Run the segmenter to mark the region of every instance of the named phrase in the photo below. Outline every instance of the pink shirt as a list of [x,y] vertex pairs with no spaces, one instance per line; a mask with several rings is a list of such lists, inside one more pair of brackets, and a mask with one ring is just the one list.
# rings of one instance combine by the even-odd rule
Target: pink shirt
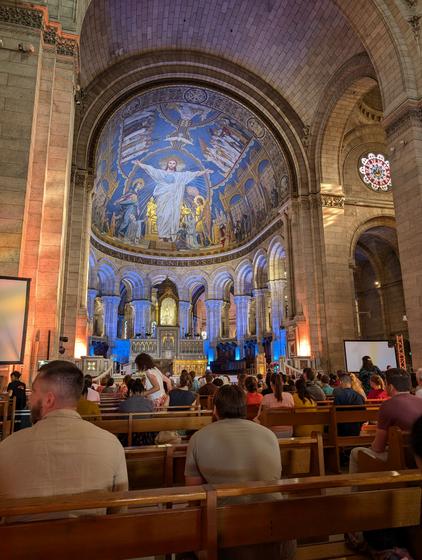
[[[263,396],[262,406],[269,408],[294,408],[294,400],[292,394],[286,392],[282,392],[282,400],[278,401],[273,394],[268,394]],[[276,433],[277,437],[291,437],[293,433],[293,426],[271,426],[271,430]]]

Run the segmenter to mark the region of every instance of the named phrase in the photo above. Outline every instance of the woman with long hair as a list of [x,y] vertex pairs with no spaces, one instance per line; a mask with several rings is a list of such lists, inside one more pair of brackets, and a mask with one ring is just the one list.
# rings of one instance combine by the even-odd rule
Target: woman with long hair
[[150,398],[153,402],[155,410],[165,405],[167,397],[164,387],[162,373],[155,365],[150,355],[142,353],[135,357],[135,363],[139,372],[144,374],[146,379],[145,386],[145,390],[142,396]]
[[364,387],[362,382],[360,380],[354,373],[349,373],[348,375],[350,376],[351,380],[351,388],[356,392],[362,396],[365,400],[367,399],[367,395]]
[[248,376],[245,381],[246,397],[246,405],[256,405],[261,403],[263,399],[262,394],[258,392],[258,383],[256,378],[252,376]]
[[388,398],[388,395],[386,390],[384,381],[380,375],[375,374],[371,376],[370,381],[371,390],[369,392],[367,396],[368,399],[373,399],[384,400]]
[[169,407],[185,407],[192,406],[196,402],[197,398],[195,393],[191,391],[192,387],[192,378],[190,374],[185,370],[183,370],[180,376],[179,385],[177,388],[172,389],[169,393]]
[[[305,409],[311,411],[317,411],[317,405],[307,390],[306,382],[303,378],[299,378],[295,383],[295,391],[293,394],[294,405],[297,410]],[[294,435],[298,437],[307,437],[311,436],[311,433],[316,431],[323,432],[323,426],[319,425],[304,425],[302,426],[296,426],[294,430]]]
[[[291,394],[283,391],[283,384],[281,374],[271,374],[270,383],[272,393],[264,395],[260,407],[257,417],[258,418],[264,408],[275,408],[294,409],[294,402]],[[278,438],[284,438],[291,437],[293,433],[293,429],[292,426],[280,425],[270,427]]]

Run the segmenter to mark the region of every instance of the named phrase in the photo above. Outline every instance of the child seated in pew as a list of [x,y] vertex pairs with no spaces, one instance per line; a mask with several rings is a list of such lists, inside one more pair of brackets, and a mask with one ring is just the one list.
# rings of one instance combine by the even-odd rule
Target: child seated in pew
[[[128,383],[128,391],[127,398],[120,403],[118,409],[119,413],[131,413],[140,412],[138,413],[154,412],[154,405],[151,400],[144,396],[145,388],[141,379],[137,378],[138,379],[131,379]],[[132,438],[132,445],[136,446],[141,445],[153,445],[157,434],[154,432],[143,432],[141,433],[133,433]],[[123,445],[127,445],[127,434],[121,434],[119,438]],[[148,418],[148,416],[133,416],[137,419]]]

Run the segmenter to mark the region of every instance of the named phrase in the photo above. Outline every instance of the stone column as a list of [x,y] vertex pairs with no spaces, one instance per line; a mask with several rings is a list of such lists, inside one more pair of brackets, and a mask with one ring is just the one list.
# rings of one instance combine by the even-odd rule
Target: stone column
[[216,347],[218,340],[221,336],[221,321],[222,309],[224,304],[224,300],[206,300],[205,303],[206,307],[207,321],[207,336],[209,348],[214,360],[216,357]]
[[185,337],[186,333],[190,332],[190,317],[191,305],[189,301],[179,300],[179,321],[180,337],[183,338]]
[[131,303],[134,309],[134,333],[135,337],[139,332],[144,337],[146,332],[151,332],[151,302],[148,300],[133,300]]
[[258,353],[264,353],[262,342],[265,330],[265,295],[267,290],[264,288],[259,289],[253,289],[253,296],[255,297],[256,305],[256,335],[257,341]]
[[248,333],[249,308],[251,297],[247,295],[235,295],[234,298],[236,306],[236,334],[237,342],[239,349],[239,355],[240,359],[244,358],[244,341]]
[[93,320],[94,314],[95,299],[96,299],[98,292],[96,289],[88,289],[87,298],[87,310],[88,318],[91,322]]
[[118,309],[120,302],[120,296],[114,295],[106,295],[102,297],[104,310],[105,335],[111,340],[117,337],[118,317]]
[[405,302],[413,364],[414,368],[422,365],[422,309],[421,290],[422,268],[422,222],[420,218],[422,214],[422,122],[421,118],[422,106],[412,101],[401,104],[399,109],[385,118],[386,131],[390,157],[394,202]]
[[285,347],[285,340],[282,340],[281,336],[282,332],[282,325],[284,318],[284,296],[287,283],[286,280],[280,279],[269,281],[268,282],[271,293],[271,318],[272,338],[273,336],[272,345],[272,356],[275,361],[281,356],[284,356],[286,352]]
[[230,320],[229,316],[230,312],[230,302],[226,301],[223,302],[222,313],[222,321],[221,334],[222,338],[228,338],[230,334],[230,323],[229,325]]

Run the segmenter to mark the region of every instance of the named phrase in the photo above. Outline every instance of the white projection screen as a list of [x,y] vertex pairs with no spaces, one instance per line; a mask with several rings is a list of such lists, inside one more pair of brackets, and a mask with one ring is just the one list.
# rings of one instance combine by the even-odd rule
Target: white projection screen
[[374,365],[376,365],[382,371],[386,370],[387,366],[397,367],[395,347],[389,347],[387,340],[368,341],[358,340],[345,340],[344,343],[346,366],[347,372],[359,372],[362,366],[362,356],[370,356]]
[[30,279],[19,278],[0,276],[0,364],[19,364],[23,363],[25,345]]

